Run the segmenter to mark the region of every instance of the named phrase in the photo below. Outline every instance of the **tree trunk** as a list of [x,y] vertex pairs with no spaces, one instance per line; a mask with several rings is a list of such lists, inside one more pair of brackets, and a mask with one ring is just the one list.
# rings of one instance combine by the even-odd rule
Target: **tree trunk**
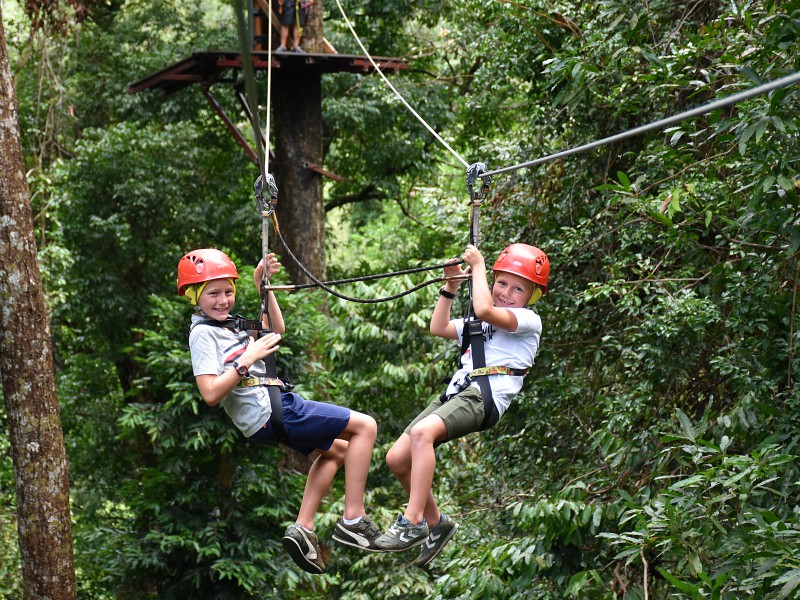
[[313,4],[310,5],[308,11],[308,20],[305,27],[303,28],[301,44],[306,52],[317,53],[324,53],[323,38],[323,0],[314,0]]
[[[309,163],[321,167],[323,159],[322,148],[321,75],[310,73],[274,73],[272,101],[275,138],[275,177],[279,190],[276,213],[282,234],[292,252],[316,278],[324,279],[325,275],[325,213],[323,201],[321,175],[307,167]],[[282,255],[282,261],[294,283],[308,282],[298,266],[287,256],[283,256],[283,249],[276,244],[270,246]]]
[[18,124],[17,109],[0,7],[0,258],[0,373],[7,414],[17,501],[19,542],[22,556],[24,595],[26,599],[74,600],[76,592],[69,500],[69,473],[58,411],[49,325],[37,261],[30,202]]

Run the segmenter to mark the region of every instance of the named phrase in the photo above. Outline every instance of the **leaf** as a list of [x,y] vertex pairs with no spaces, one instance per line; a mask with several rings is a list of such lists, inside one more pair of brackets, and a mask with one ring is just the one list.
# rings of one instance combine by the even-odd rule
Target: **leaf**
[[695,429],[687,415],[680,409],[676,409],[676,414],[683,430],[685,437],[693,442],[696,440],[696,433]]
[[754,70],[746,66],[741,66],[741,74],[745,76],[752,83],[757,86],[762,84],[763,80],[758,76]]
[[698,474],[679,481],[671,485],[670,485],[669,489],[679,489],[705,480],[707,478],[703,475]]
[[757,122],[755,133],[755,140],[756,142],[760,141],[766,129],[770,122],[770,117],[764,117]]
[[780,185],[782,189],[788,192],[793,190],[794,186],[792,181],[783,175],[778,175],[777,180],[778,184]]
[[670,583],[680,591],[692,594],[696,596],[700,591],[698,587],[686,582],[681,581],[661,567],[657,567],[658,572]]
[[571,577],[568,583],[566,590],[567,594],[573,596],[577,594],[584,586],[590,577],[590,572],[586,571],[582,571],[575,574]]
[[785,582],[781,589],[781,595],[784,597],[790,597],[790,595],[800,584],[800,569],[796,569],[791,571],[777,580],[776,583],[780,583]]

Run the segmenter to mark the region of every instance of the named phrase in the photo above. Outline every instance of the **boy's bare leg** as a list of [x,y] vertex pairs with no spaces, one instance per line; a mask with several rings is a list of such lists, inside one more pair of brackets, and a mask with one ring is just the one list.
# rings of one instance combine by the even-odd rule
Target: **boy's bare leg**
[[286,48],[286,46],[288,39],[289,31],[289,27],[281,24],[279,35],[280,43],[280,47]]
[[364,496],[374,444],[377,434],[377,425],[374,419],[368,415],[351,410],[351,417],[340,437],[349,440],[344,460],[345,470],[345,502],[344,519],[354,519],[365,515]]
[[[447,434],[445,423],[438,415],[431,414],[413,427],[410,431],[410,448],[411,462],[409,500],[405,513],[405,517],[415,524],[421,523],[424,515],[426,506],[432,496],[431,489],[436,463],[434,442],[445,438]],[[434,527],[438,521],[432,521]]]
[[314,518],[322,499],[331,487],[334,476],[344,463],[348,448],[348,441],[336,439],[329,450],[322,452],[314,461],[309,471],[299,513],[297,518],[297,522],[313,532]]
[[[387,454],[386,461],[390,469],[406,491],[410,493],[411,483],[411,469],[412,465],[411,448],[411,439],[410,435],[403,433],[393,445]],[[429,488],[428,495],[423,514],[426,521],[434,526],[439,522],[440,516],[440,512],[431,490]]]

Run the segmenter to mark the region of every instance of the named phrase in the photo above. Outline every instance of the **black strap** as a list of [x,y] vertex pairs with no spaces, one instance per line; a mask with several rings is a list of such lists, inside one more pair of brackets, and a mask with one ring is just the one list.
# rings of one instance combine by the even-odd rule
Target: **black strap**
[[[472,357],[473,369],[481,368],[486,366],[484,348],[484,343],[482,326],[483,322],[477,319],[473,319],[469,321],[469,337],[472,350]],[[490,420],[496,409],[489,382],[488,375],[483,375],[475,377],[479,387],[484,406],[484,417],[479,430],[485,430],[488,426]],[[466,337],[462,334],[462,339]]]
[[240,315],[236,315],[229,317],[223,321],[205,318],[192,324],[192,328],[197,325],[207,325],[242,331],[247,331],[268,332],[269,330],[262,325],[261,321],[248,319]]
[[[267,386],[272,412],[270,420],[272,424],[274,439],[277,442],[281,442],[285,443],[289,440],[284,427],[283,419],[282,396],[280,387],[276,385],[269,385]],[[277,371],[275,353],[266,356],[263,360],[266,368],[266,376],[277,379]]]

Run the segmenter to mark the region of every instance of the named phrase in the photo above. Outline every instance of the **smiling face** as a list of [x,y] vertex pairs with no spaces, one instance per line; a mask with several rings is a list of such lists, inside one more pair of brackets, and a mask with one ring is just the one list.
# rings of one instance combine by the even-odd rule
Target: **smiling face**
[[535,285],[534,283],[520,276],[510,273],[502,271],[495,271],[494,284],[492,288],[492,297],[493,303],[496,307],[507,308],[522,308],[526,306],[532,295]]
[[212,280],[206,284],[198,300],[198,304],[203,312],[210,318],[221,321],[227,319],[234,306],[235,300],[235,289],[233,283],[229,278]]

